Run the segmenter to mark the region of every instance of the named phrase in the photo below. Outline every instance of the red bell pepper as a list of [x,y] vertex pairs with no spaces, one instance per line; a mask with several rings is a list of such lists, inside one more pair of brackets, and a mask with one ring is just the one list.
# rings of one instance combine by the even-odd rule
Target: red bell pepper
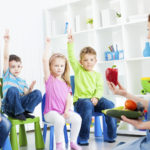
[[116,67],[116,65],[113,65],[112,68],[107,68],[106,71],[106,80],[110,81],[108,82],[113,82],[115,85],[115,87],[118,83],[118,69],[114,67]]

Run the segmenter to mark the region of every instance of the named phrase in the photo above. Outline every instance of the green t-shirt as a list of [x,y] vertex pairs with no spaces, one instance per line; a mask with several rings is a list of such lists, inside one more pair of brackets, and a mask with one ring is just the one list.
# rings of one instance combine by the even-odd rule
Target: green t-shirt
[[80,98],[91,98],[95,97],[99,99],[102,97],[103,93],[103,80],[101,74],[97,72],[93,71],[88,71],[83,68],[80,64],[75,57],[74,52],[74,44],[72,43],[68,43],[68,55],[69,61],[74,71],[75,75],[75,85],[74,102],[75,102]]

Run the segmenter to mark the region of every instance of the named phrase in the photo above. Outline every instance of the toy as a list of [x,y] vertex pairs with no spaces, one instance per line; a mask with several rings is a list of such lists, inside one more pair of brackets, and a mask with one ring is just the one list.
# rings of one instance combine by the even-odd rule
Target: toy
[[150,93],[150,77],[143,77],[145,78],[141,78],[141,82],[143,89],[141,91],[142,94],[144,95],[148,93]]
[[106,72],[106,80],[110,81],[108,82],[113,82],[115,85],[115,87],[118,83],[118,69],[114,67],[116,67],[116,65],[113,65],[112,68],[107,68],[105,74]]

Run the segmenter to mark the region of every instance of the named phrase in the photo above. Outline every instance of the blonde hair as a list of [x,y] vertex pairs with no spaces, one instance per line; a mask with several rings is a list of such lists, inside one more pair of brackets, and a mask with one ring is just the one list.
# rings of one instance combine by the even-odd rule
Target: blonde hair
[[91,54],[96,56],[96,51],[91,47],[83,47],[85,48],[81,49],[80,56],[80,60],[82,60],[83,56],[86,54]]
[[65,60],[65,69],[63,74],[62,77],[65,81],[68,86],[72,86],[70,84],[70,72],[69,63],[66,57],[62,54],[58,53],[54,53],[50,58],[49,61],[49,65],[50,71],[51,73],[51,65],[53,61],[57,58],[61,58]]

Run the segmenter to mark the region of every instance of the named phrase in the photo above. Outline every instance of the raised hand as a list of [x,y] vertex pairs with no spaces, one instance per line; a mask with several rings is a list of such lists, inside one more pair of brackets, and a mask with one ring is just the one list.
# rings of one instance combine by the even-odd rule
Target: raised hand
[[73,38],[71,30],[70,31],[69,33],[68,31],[68,43],[72,43],[73,42]]
[[5,42],[9,42],[10,38],[9,34],[9,30],[7,29],[6,28],[4,36],[4,40]]

